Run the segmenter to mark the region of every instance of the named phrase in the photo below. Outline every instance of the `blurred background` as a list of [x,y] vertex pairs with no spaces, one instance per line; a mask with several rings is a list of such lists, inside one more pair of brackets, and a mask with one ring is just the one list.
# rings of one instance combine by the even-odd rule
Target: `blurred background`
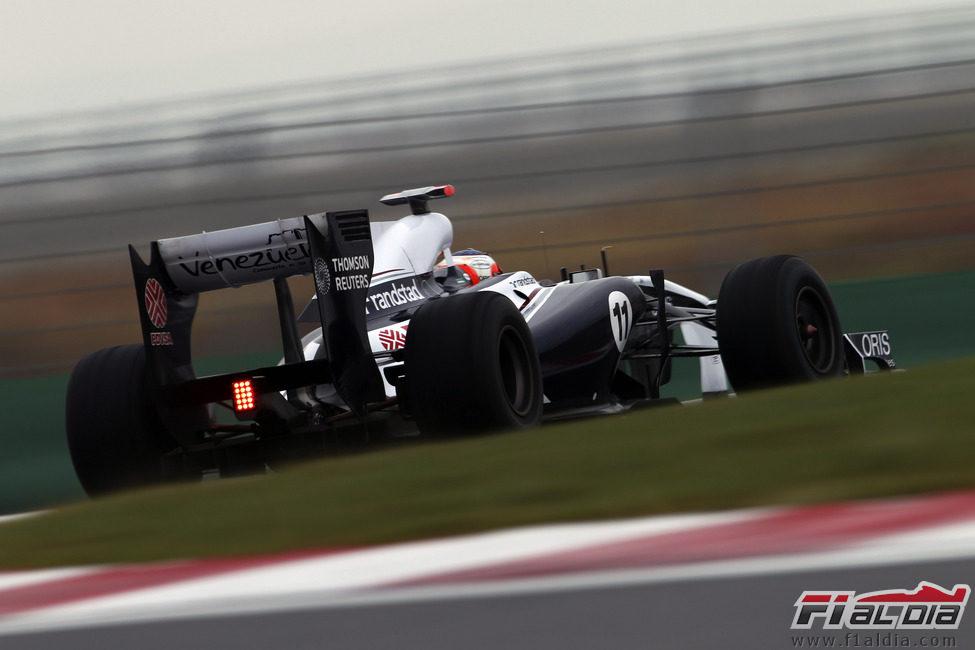
[[[664,267],[669,278],[715,297],[723,275],[738,262],[775,252],[803,254],[834,286],[847,329],[890,327],[894,338],[920,347],[936,331],[941,358],[964,352],[974,312],[961,309],[975,282],[975,4],[933,6],[918,1],[842,3],[701,2],[689,7],[623,0],[572,10],[551,2],[358,4],[354,10],[308,2],[254,3],[30,3],[15,1],[0,5],[4,95],[0,126],[0,372],[4,413],[12,423],[7,480],[64,474],[63,449],[41,453],[63,437],[61,403],[66,374],[80,357],[98,348],[141,340],[126,244],[146,252],[150,240],[329,210],[369,207],[373,220],[395,219],[402,211],[378,204],[381,194],[426,184],[453,183],[458,194],[435,207],[453,218],[456,248],[473,247],[492,253],[504,268],[556,279],[560,267],[595,266],[607,245],[611,273],[623,274]],[[270,285],[206,294],[193,331],[196,358],[274,356],[278,334]],[[297,277],[291,285],[299,304],[312,294],[311,281]],[[0,498],[0,510],[23,504],[16,495]],[[43,502],[77,489],[58,486]],[[907,350],[909,362],[932,358]]]

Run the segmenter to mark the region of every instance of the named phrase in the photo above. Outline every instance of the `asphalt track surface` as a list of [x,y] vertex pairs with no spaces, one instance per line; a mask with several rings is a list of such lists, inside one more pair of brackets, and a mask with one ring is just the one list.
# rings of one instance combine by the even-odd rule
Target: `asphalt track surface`
[[834,639],[835,647],[975,647],[975,623],[963,617],[959,630],[853,632],[791,631],[795,600],[803,590],[854,590],[859,593],[884,589],[910,589],[923,580],[946,586],[972,582],[975,558],[959,560],[902,563],[866,568],[836,568],[796,571],[790,569],[774,574],[659,580],[632,572],[566,582],[502,583],[489,586],[463,586],[439,591],[435,588],[393,592],[374,600],[282,603],[283,611],[250,613],[237,616],[191,617],[146,623],[101,626],[0,637],[0,647],[27,650],[131,648],[169,650],[176,648],[315,648],[372,649],[392,647],[430,650],[524,648],[553,650],[635,648],[744,648],[767,649],[809,647],[807,638]]

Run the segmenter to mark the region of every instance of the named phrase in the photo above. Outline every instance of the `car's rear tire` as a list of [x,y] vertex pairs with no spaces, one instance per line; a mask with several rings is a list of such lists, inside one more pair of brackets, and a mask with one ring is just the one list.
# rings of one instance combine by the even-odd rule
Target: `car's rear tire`
[[531,334],[523,317],[508,299],[497,293],[485,291],[461,294],[429,302],[416,312],[409,325],[405,347],[407,400],[422,433],[433,435],[451,435],[536,426],[541,421],[543,396],[540,364]]
[[840,375],[843,369],[842,333],[836,309],[825,283],[815,270],[800,258],[788,254],[758,259],[739,265],[727,274],[720,289],[717,308],[717,337],[723,363],[732,386],[738,391],[830,378]]
[[176,448],[176,442],[166,434],[158,418],[149,390],[145,347],[139,344],[103,349],[88,355],[77,364],[69,381],[66,399],[66,429],[69,451],[77,475],[85,491],[92,497],[122,489],[158,483],[165,479],[162,457]]

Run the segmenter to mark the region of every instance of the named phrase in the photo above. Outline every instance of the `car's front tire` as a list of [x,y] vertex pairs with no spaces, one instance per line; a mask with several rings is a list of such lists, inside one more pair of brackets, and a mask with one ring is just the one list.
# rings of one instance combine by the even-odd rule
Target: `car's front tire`
[[717,337],[723,363],[732,386],[738,391],[830,378],[840,375],[843,369],[843,349],[841,328],[835,306],[824,281],[810,265],[796,256],[781,255],[757,259],[740,265],[727,274],[721,286],[717,307]]

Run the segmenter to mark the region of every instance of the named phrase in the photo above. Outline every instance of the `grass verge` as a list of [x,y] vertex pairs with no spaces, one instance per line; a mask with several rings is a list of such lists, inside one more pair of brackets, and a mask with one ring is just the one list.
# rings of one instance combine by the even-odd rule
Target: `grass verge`
[[42,517],[5,524],[0,531],[0,566],[9,568],[263,553],[295,549],[370,544],[535,523],[881,496],[975,486],[975,431],[971,422],[971,397],[975,392],[975,358],[899,373],[781,389],[683,407],[664,407],[617,416],[553,425],[537,430],[434,443],[418,444],[305,464],[271,475],[148,490],[69,506]]

